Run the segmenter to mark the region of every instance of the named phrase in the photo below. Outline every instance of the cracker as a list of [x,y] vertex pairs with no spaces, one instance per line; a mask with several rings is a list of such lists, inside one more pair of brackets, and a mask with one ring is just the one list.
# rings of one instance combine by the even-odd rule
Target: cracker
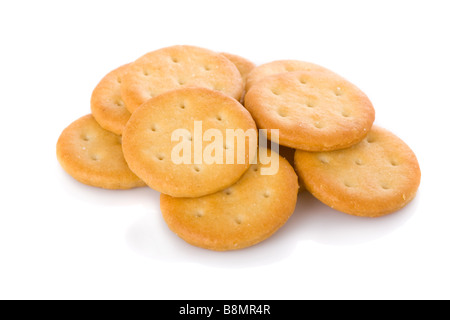
[[[255,64],[252,62],[240,56],[228,53],[220,53],[223,55],[235,65],[239,71],[241,75],[244,85],[245,85],[248,74],[255,68]],[[240,99],[239,100],[243,105],[244,103],[245,92],[243,91]]]
[[286,222],[293,212],[296,206],[298,187],[296,174],[288,162],[283,158],[279,156],[279,171],[273,175],[261,175],[261,168],[269,166],[270,164],[265,165],[260,162],[251,166],[237,183],[225,190],[199,198],[175,198],[162,194],[160,198],[161,211],[166,222],[171,230],[188,243],[203,248],[220,251],[240,249],[251,246],[268,238]]
[[149,99],[165,92],[183,87],[203,87],[220,91],[236,99],[240,99],[243,91],[243,83],[239,72],[234,64],[222,55],[206,49],[190,46],[182,46],[178,45],[161,49],[148,53],[140,58],[130,65],[127,74],[124,76],[122,84],[122,96],[129,111],[133,112],[143,103]]
[[327,69],[323,67],[313,63],[295,60],[278,60],[274,61],[260,65],[254,68],[248,76],[245,86],[246,92],[257,82],[262,79],[268,76],[287,72],[300,71],[317,71],[332,72]]
[[[279,143],[292,148],[310,151],[327,151],[345,148],[355,144],[362,140],[368,133],[373,123],[375,116],[375,111],[370,101],[364,93],[351,83],[334,73],[307,71],[295,71],[267,77],[254,84],[245,96],[245,106],[251,113],[259,128],[272,129],[279,129]],[[270,139],[270,130],[268,134]]]
[[128,65],[124,65],[110,72],[101,80],[93,91],[91,98],[91,110],[92,114],[101,127],[116,134],[121,135],[124,128],[131,115],[126,107],[121,95],[121,87],[122,79],[127,70]]
[[[244,157],[240,165],[237,151],[238,145],[230,143],[223,143],[223,164],[215,163],[207,164],[201,155],[200,164],[195,161],[194,157],[195,151],[193,147],[201,143],[202,153],[211,142],[202,142],[202,137],[206,130],[215,128],[226,138],[226,129],[240,129],[244,131],[250,130],[256,134],[256,126],[249,112],[236,100],[220,92],[202,88],[184,88],[165,93],[147,101],[133,113],[125,129],[123,136],[123,149],[126,160],[132,170],[151,187],[163,193],[178,197],[196,197],[216,192],[225,188],[236,182],[248,168],[255,155],[256,145],[252,146],[246,141]],[[172,160],[172,153],[181,140],[192,142],[190,162],[177,164]],[[172,141],[174,130],[187,129],[186,137],[177,138]],[[226,164],[225,156],[228,150],[234,152],[233,164]],[[195,133],[195,121],[201,121],[202,125],[200,138]]]
[[254,69],[256,65],[254,63],[247,59],[243,57],[233,54],[224,52],[220,53],[223,55],[235,65],[240,73],[244,83],[245,83],[249,73]]
[[127,189],[141,186],[145,186],[144,182],[137,177],[128,167],[123,156],[121,145],[121,137],[102,128],[95,120],[92,115],[87,115],[77,120],[64,129],[57,143],[57,157],[61,165],[67,173],[77,180],[88,185],[109,189]]
[[412,150],[399,138],[387,130],[374,126],[365,139],[358,144],[348,149],[328,152],[312,153],[297,150],[295,156],[295,165],[307,188],[314,196],[327,205],[337,210],[353,215],[367,217],[379,217],[396,211],[403,207],[413,199],[420,184],[421,173],[417,159]]

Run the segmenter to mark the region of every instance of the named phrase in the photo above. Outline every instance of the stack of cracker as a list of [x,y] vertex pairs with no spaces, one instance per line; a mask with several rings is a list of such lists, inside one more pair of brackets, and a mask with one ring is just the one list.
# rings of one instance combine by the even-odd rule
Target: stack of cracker
[[[337,210],[357,216],[376,217],[394,212],[412,200],[420,184],[420,169],[415,155],[406,144],[390,132],[373,125],[375,114],[373,106],[365,94],[354,85],[328,69],[314,64],[293,60],[276,61],[258,66],[239,56],[191,46],[173,46],[150,52],[131,63],[117,68],[102,79],[92,93],[90,114],[75,121],[62,132],[57,144],[57,157],[63,168],[78,181],[92,186],[110,189],[124,189],[147,186],[161,192],[160,204],[162,214],[170,229],[190,244],[207,249],[223,251],[248,247],[268,238],[288,221],[296,207],[299,183],[321,201]],[[235,139],[217,142],[217,136],[227,136],[229,130],[247,132],[267,129],[269,139],[273,138],[276,129],[283,155],[293,155],[289,161],[275,152],[252,143],[249,136],[241,146]],[[279,164],[275,173],[263,174],[271,164],[261,158],[262,153]],[[201,155],[210,152],[216,161],[197,159],[196,147]],[[214,140],[216,149],[211,153],[211,144],[201,143],[205,139]],[[189,145],[188,149],[178,149],[180,141]],[[215,131],[215,139],[207,135]]]

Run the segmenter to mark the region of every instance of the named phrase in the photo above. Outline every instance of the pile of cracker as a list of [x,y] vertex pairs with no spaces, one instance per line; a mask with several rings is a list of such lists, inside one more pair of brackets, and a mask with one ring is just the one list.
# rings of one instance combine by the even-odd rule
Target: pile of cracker
[[[326,205],[344,213],[364,217],[378,217],[397,211],[413,199],[420,184],[420,168],[413,151],[394,134],[373,124],[375,111],[368,97],[357,87],[336,73],[316,64],[295,60],[279,60],[256,66],[245,58],[231,54],[214,52],[203,48],[179,45],[149,52],[135,61],[112,71],[101,80],[93,91],[91,101],[91,114],[82,117],[71,124],[63,131],[57,143],[57,158],[66,172],[84,184],[107,189],[125,189],[147,186],[161,192],[160,205],[162,214],[169,228],[188,243],[199,247],[221,251],[249,247],[266,239],[286,223],[296,208],[299,190],[304,188]],[[262,129],[273,142],[268,148],[252,143],[249,135],[240,146],[236,138],[228,139],[227,130],[246,132]],[[215,161],[198,160],[198,155],[209,154]],[[276,171],[269,172],[275,159],[277,163]]]

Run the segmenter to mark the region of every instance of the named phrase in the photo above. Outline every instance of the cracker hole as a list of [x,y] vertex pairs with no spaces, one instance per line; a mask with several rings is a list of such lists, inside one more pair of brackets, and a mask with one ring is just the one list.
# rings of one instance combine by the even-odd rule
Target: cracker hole
[[151,131],[154,132],[158,131],[157,130],[155,125],[152,125],[151,127]]
[[227,145],[225,144],[224,143],[223,147],[226,151],[227,150],[231,148]]
[[200,172],[200,167],[198,166],[194,166],[194,171],[196,172]]
[[362,161],[363,160],[358,159],[356,161],[355,159],[355,164],[359,166],[363,164]]
[[287,115],[286,111],[282,110],[278,110],[278,114],[279,116],[285,118],[283,117],[287,117]]
[[177,63],[179,63],[179,59],[175,57],[171,57],[172,62]]
[[98,159],[100,158],[96,155],[91,155],[91,160],[96,161],[100,160]]
[[317,122],[314,123],[314,126],[319,129],[323,128],[324,126],[322,123],[317,121]]
[[303,78],[299,78],[298,80],[301,84],[305,84],[308,82]]
[[344,185],[349,188],[353,187],[353,185],[352,184],[348,182],[344,182]]
[[269,191],[265,191],[263,195],[265,199],[266,198],[269,198],[270,196],[270,192]]
[[322,164],[329,164],[329,159],[323,156],[321,156],[320,155],[319,160]]
[[204,214],[203,211],[196,211],[195,214],[195,216],[199,218],[202,217],[203,217]]
[[117,105],[115,106],[122,107],[124,106],[124,102],[122,100],[118,100],[118,102],[117,100],[115,104]]
[[185,109],[186,107],[184,103],[181,103],[179,107],[181,108],[179,109]]
[[185,83],[185,81],[180,79],[178,81],[179,86],[180,85],[184,85]]
[[334,93],[335,93],[336,96],[341,96],[342,95],[342,91],[340,87],[337,87]]
[[240,217],[236,217],[234,221],[235,221],[236,224],[241,224],[242,223],[242,219]]
[[344,117],[350,117],[350,113],[349,113],[346,111],[342,111],[341,115]]
[[372,136],[368,136],[370,137],[367,137],[367,142],[370,143],[374,143],[375,141],[375,140]]
[[209,66],[204,66],[204,70],[209,71],[211,70],[211,67]]
[[164,158],[164,155],[160,154],[161,155],[157,155],[156,158],[160,161],[164,160],[165,156]]
[[273,94],[278,96],[279,94],[280,96],[280,91],[276,89],[273,89],[271,90]]
[[232,193],[233,192],[229,189],[227,189],[223,192],[227,195],[231,195]]
[[308,103],[305,105],[309,108],[313,108],[316,106],[312,103]]
[[149,76],[149,72],[146,70],[144,70],[143,73],[144,76]]
[[389,185],[386,184],[382,184],[381,186],[383,190],[387,190],[391,189]]
[[218,121],[222,121],[223,120],[222,116],[218,115],[217,114],[216,118]]
[[394,160],[391,160],[390,162],[392,166],[398,166],[399,165],[398,161]]
[[83,141],[89,141],[90,139],[87,135],[83,135],[82,138]]
[[253,169],[254,172],[258,172],[258,168],[256,165]]
[[117,78],[117,81],[120,85],[122,82],[121,78]]

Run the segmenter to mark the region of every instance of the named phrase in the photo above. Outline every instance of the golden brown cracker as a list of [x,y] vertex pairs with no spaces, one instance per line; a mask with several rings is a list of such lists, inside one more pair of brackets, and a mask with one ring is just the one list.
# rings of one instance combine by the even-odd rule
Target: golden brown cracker
[[253,85],[245,97],[245,106],[251,113],[259,128],[268,129],[269,139],[271,135],[270,129],[279,129],[279,143],[292,148],[310,151],[326,151],[346,148],[361,141],[369,131],[375,118],[375,111],[370,101],[364,93],[348,81],[333,73],[306,71],[296,71],[267,77]]
[[399,138],[387,130],[374,126],[365,139],[358,144],[348,149],[326,152],[313,153],[297,150],[295,156],[295,164],[298,172],[302,178],[308,191],[321,201],[334,209],[353,215],[368,217],[379,217],[396,211],[403,207],[413,199],[420,184],[421,174],[417,159],[412,150]]
[[124,128],[131,115],[126,107],[121,95],[121,85],[123,77],[127,70],[128,65],[124,65],[110,72],[101,80],[93,91],[91,98],[91,110],[92,114],[101,127],[118,135],[121,135]]
[[245,85],[245,83],[249,73],[254,69],[256,65],[251,61],[245,58],[238,55],[233,54],[224,52],[220,53],[223,55],[235,65],[239,71],[244,82]]
[[127,189],[141,186],[145,186],[144,182],[137,177],[128,167],[123,156],[121,144],[121,137],[102,128],[95,120],[92,115],[87,115],[77,120],[71,124],[62,132],[57,143],[57,157],[61,165],[67,173],[77,180],[88,185],[109,189]]
[[178,45],[161,49],[148,53],[135,61],[129,67],[128,71],[123,80],[121,93],[127,107],[130,112],[134,112],[141,104],[151,98],[168,91],[185,87],[202,87],[214,90],[220,91],[236,99],[240,99],[243,91],[243,83],[239,72],[234,64],[222,55],[203,48],[183,45]]
[[227,189],[213,194],[198,198],[175,198],[162,194],[160,200],[161,211],[166,222],[171,230],[187,242],[197,247],[220,251],[240,249],[251,246],[268,238],[286,222],[293,212],[296,205],[298,188],[297,177],[293,169],[285,159],[277,155],[279,159],[279,171],[273,175],[262,175],[260,169],[269,165],[259,162],[251,166],[238,182]]
[[256,83],[260,80],[268,76],[289,72],[300,71],[320,71],[331,72],[331,71],[323,67],[313,63],[303,61],[295,60],[278,60],[270,62],[258,66],[253,69],[248,76],[245,87],[246,91],[247,91]]
[[[220,92],[203,88],[185,88],[167,92],[149,100],[133,113],[127,125],[123,135],[123,149],[126,160],[132,170],[151,187],[163,193],[179,197],[197,197],[216,192],[223,189],[236,182],[248,168],[256,153],[256,144],[250,147],[248,139],[245,143],[243,154],[243,162],[239,163],[237,142],[219,144],[223,152],[222,163],[207,163],[203,156],[211,142],[201,140],[208,129],[216,129],[225,140],[227,130],[240,130],[256,134],[256,126],[248,111],[236,100]],[[189,149],[191,153],[188,163],[174,163],[173,156],[184,155],[184,150],[175,151],[181,142],[190,144]],[[200,163],[195,163],[195,146],[201,143]],[[196,121],[201,122],[201,129],[200,136],[196,136],[195,129]],[[232,164],[226,164],[226,152],[232,152]],[[174,138],[174,132],[181,129],[186,131],[182,136]]]

